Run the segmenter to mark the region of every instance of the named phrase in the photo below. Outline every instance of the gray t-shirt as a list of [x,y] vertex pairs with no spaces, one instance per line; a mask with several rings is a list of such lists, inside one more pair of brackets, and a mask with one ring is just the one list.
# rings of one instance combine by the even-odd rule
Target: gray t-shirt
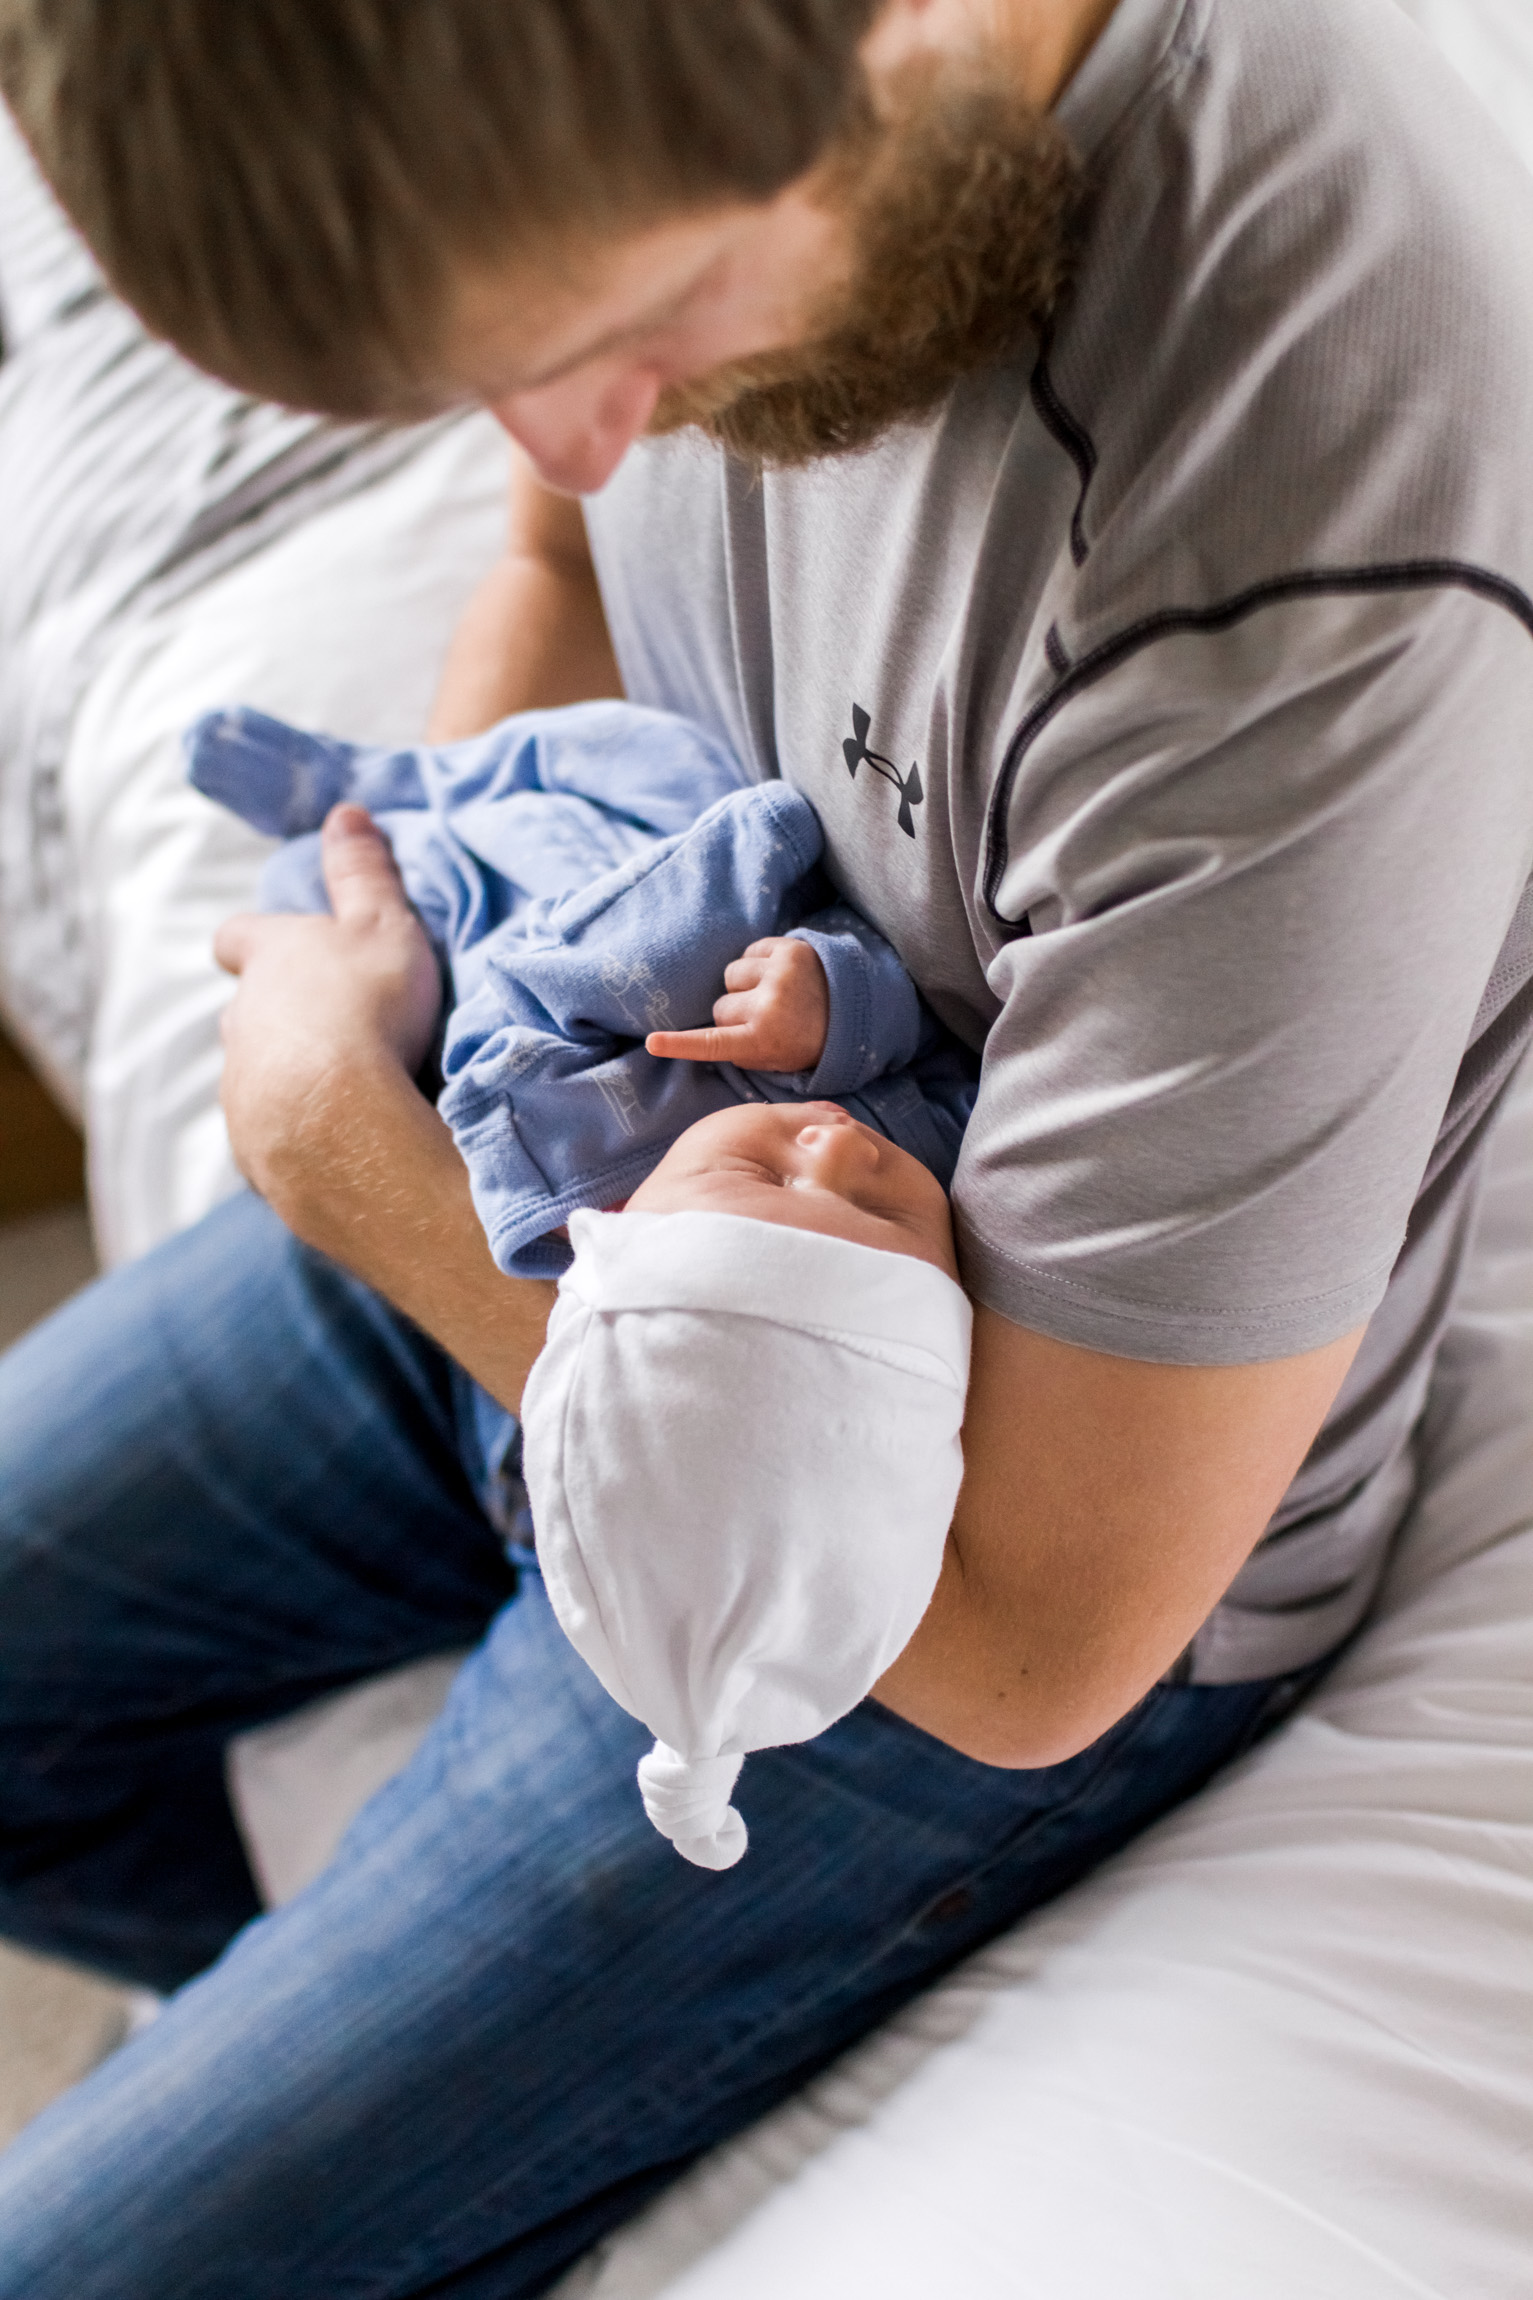
[[1410,1489],[1409,1448],[1468,1221],[1473,1166],[1533,1016],[1533,181],[1393,0],[1125,0],[1059,107],[1097,186],[1077,292],[1045,351],[959,387],[939,418],[853,458],[759,481],[695,438],[645,444],[587,510],[602,589],[630,695],[692,714],[728,739],[757,775],[788,778],[820,811],[833,880],[896,946],[932,1005],[986,1060],[953,1196],[966,1277],[974,1296],[1031,1329],[1107,1353],[1184,1364],[1258,1362],[1310,1350],[1369,1322],[1359,1361],[1265,1540],[1183,1662],[1184,1674],[1221,1683],[1293,1668],[1332,1649],[1365,1612]]

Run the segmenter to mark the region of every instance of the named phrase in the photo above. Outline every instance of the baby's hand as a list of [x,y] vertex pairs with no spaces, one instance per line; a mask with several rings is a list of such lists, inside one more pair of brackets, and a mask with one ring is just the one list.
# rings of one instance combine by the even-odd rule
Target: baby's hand
[[730,1062],[743,1069],[782,1073],[812,1070],[822,1057],[829,1025],[829,991],[823,964],[810,944],[782,936],[756,940],[725,972],[726,994],[713,1005],[714,1026],[676,1032],[653,1032],[645,1040],[647,1051],[656,1056],[706,1062]]

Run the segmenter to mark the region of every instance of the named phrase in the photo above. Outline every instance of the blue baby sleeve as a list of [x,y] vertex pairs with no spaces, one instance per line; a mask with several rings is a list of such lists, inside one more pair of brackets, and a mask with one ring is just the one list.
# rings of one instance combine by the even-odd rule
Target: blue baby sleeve
[[805,1099],[832,1098],[854,1092],[874,1079],[914,1061],[921,1042],[922,1010],[913,982],[895,952],[883,936],[847,904],[836,903],[810,917],[791,934],[814,948],[825,970],[830,997],[829,1028],[820,1061],[812,1071],[800,1074],[799,1091]]

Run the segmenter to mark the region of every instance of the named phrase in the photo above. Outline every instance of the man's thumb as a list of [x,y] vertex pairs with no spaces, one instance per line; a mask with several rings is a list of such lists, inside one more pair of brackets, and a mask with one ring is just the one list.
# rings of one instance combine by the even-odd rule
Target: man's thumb
[[392,910],[408,907],[399,873],[387,841],[362,807],[345,802],[331,809],[322,830],[322,865],[334,916],[341,922],[361,922]]

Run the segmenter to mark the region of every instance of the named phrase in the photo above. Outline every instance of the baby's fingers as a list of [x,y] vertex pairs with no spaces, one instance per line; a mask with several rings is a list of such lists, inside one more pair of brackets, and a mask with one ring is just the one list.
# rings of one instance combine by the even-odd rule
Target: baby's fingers
[[723,978],[727,990],[736,993],[745,993],[758,987],[767,971],[771,945],[757,943],[726,967]]
[[714,1005],[714,1025],[675,1032],[653,1032],[645,1039],[646,1050],[656,1057],[710,1062],[732,1061],[749,1068],[759,1057],[759,1026],[754,999],[746,993],[722,996]]
[[713,1026],[677,1032],[652,1032],[645,1039],[645,1051],[658,1058],[710,1062],[739,1061],[752,1034],[748,1028]]
[[713,1020],[716,1025],[728,1028],[754,1027],[760,1018],[761,1003],[751,991],[735,991],[720,997],[713,1006]]

